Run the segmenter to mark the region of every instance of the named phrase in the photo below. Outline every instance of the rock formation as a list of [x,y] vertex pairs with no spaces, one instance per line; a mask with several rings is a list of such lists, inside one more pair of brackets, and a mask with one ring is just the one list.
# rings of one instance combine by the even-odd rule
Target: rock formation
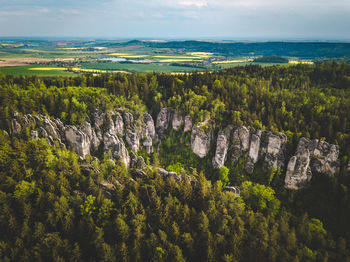
[[193,127],[191,135],[191,148],[192,152],[199,156],[201,158],[205,157],[208,153],[210,148],[212,136],[211,132],[203,132],[201,124],[197,126]]
[[156,129],[158,136],[162,139],[164,138],[164,134],[167,129],[172,121],[174,110],[170,108],[162,108],[157,117],[156,125]]
[[223,166],[224,165],[227,158],[227,153],[229,145],[230,136],[232,128],[231,126],[230,126],[225,129],[220,131],[219,131],[217,139],[216,150],[215,155],[212,161],[214,168],[219,168]]
[[260,139],[263,131],[259,130],[255,133],[251,134],[250,145],[247,159],[246,166],[246,171],[247,169],[248,173],[252,173],[254,169],[254,167],[258,160],[259,156],[260,143]]
[[179,112],[175,111],[172,118],[172,128],[177,131],[179,130],[180,126],[182,126],[184,122],[184,119],[182,115],[181,115],[177,113]]
[[330,144],[324,141],[319,142],[317,139],[311,141],[305,138],[301,138],[298,144],[297,150],[295,155],[290,158],[287,169],[285,180],[285,187],[288,189],[299,189],[303,188],[307,186],[312,177],[312,172],[315,172],[328,175],[333,175],[336,171],[336,169],[339,165],[338,157],[339,153],[339,149],[338,146]]
[[[128,167],[142,169],[145,165],[144,158],[136,156],[136,152],[142,147],[148,154],[153,153],[153,148],[159,141],[158,137],[163,139],[167,128],[171,125],[173,129],[180,131],[180,126],[184,126],[184,132],[191,131],[191,151],[201,158],[207,156],[212,144],[212,131],[207,127],[207,123],[201,123],[194,126],[190,116],[183,117],[172,108],[162,108],[158,115],[155,127],[152,116],[147,113],[141,116],[127,112],[120,112],[114,111],[101,113],[96,111],[91,117],[92,121],[88,120],[79,126],[65,125],[58,119],[51,119],[46,116],[29,114],[21,116],[16,112],[10,123],[9,134],[17,135],[29,129],[31,138],[44,138],[50,144],[57,143],[64,147],[74,150],[80,157],[84,158],[89,154],[93,154],[102,149],[110,151],[113,158],[121,161]],[[287,136],[282,133],[276,134],[268,131],[254,130],[249,130],[244,126],[234,128],[229,126],[218,132],[215,151],[215,155],[212,160],[212,164],[216,168],[222,167],[228,159],[235,161],[246,155],[246,169],[248,173],[252,173],[256,164],[261,162],[265,171],[272,167],[284,169],[286,161],[286,152]],[[301,138],[295,153],[289,160],[286,170],[285,187],[289,189],[299,189],[308,186],[313,174],[318,173],[328,175],[334,174],[339,166],[339,147],[324,141]],[[172,176],[179,181],[178,175],[164,170],[157,170],[164,177]],[[346,169],[350,172],[350,161]]]

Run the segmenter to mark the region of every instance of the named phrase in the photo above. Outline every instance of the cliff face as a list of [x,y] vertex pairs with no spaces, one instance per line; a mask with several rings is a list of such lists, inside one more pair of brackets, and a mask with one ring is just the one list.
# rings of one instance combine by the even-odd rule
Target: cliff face
[[[182,115],[171,108],[163,108],[158,114],[155,125],[152,116],[147,113],[138,117],[128,112],[121,112],[113,111],[106,113],[96,112],[91,120],[79,126],[64,125],[59,119],[51,119],[42,115],[33,116],[29,114],[22,117],[15,115],[11,122],[10,133],[17,134],[28,128],[33,138],[45,138],[47,142],[52,144],[56,141],[60,144],[75,151],[80,157],[84,158],[89,154],[93,154],[99,150],[109,151],[114,159],[122,161],[128,167],[142,166],[143,160],[136,157],[135,153],[141,149],[145,150],[148,154],[153,153],[153,147],[164,139],[165,131],[170,127],[179,132],[191,132],[191,151],[201,158],[205,158],[210,150],[215,150],[215,154],[212,160],[213,168],[221,168],[229,158],[235,162],[244,156],[246,160],[245,166],[248,173],[252,173],[257,162],[261,162],[265,171],[272,167],[284,169],[287,160],[286,151],[287,137],[284,133],[275,134],[269,131],[255,130],[250,130],[244,126],[237,127],[229,126],[218,132],[217,139],[213,142],[213,134],[210,128],[206,128],[204,122],[194,125],[191,117]],[[295,153],[289,160],[286,168],[285,185],[286,189],[299,189],[308,186],[313,173],[319,173],[327,175],[333,175],[339,165],[339,150],[338,146],[330,144],[325,141],[311,140],[301,138]],[[216,145],[215,149],[212,149],[212,144]]]

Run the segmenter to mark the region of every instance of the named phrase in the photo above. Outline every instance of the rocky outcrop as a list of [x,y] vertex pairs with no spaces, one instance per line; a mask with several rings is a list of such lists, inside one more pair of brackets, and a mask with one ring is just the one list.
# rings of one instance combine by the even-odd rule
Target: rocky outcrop
[[98,150],[101,140],[96,134],[95,130],[92,128],[90,123],[88,122],[84,122],[81,127],[81,131],[86,134],[90,142],[91,150],[92,151],[94,152]]
[[142,141],[142,145],[148,154],[153,153],[153,143],[156,139],[156,136],[154,123],[153,119],[150,114],[146,113],[145,112],[143,122],[144,120],[143,136]]
[[312,173],[315,172],[323,174],[330,175],[334,174],[339,166],[338,156],[339,154],[339,150],[338,146],[330,144],[324,141],[319,142],[317,139],[311,141],[305,138],[301,138],[298,144],[297,150],[295,155],[290,158],[287,169],[285,180],[285,187],[288,189],[300,189],[308,186],[309,182],[312,177]]
[[230,126],[225,129],[220,131],[219,131],[217,139],[216,150],[214,158],[213,157],[212,161],[214,168],[219,168],[223,166],[227,158],[227,154],[229,145],[230,136],[232,128],[231,126]]
[[260,142],[260,138],[262,134],[262,132],[261,130],[257,130],[255,134],[251,134],[249,151],[248,154],[246,165],[246,171],[247,169],[248,173],[252,173],[254,169],[254,167],[258,160],[259,156]]
[[157,133],[162,140],[164,137],[164,133],[167,129],[172,121],[173,113],[174,115],[174,110],[170,108],[162,108],[157,117],[156,125],[156,129]]
[[208,153],[209,152],[212,138],[212,136],[211,132],[206,132],[202,130],[202,126],[198,125],[200,126],[197,126],[193,127],[191,135],[191,149],[193,153],[194,153],[201,158],[205,157]]
[[237,195],[239,196],[240,194],[240,190],[236,187],[230,186],[226,186],[222,188],[222,191],[225,192],[232,192]]
[[89,138],[85,133],[80,130],[79,130],[74,126],[66,126],[65,131],[65,138],[67,142],[69,148],[75,151],[80,156],[84,158],[86,155],[90,154],[90,142]]
[[312,177],[312,174],[310,166],[310,153],[308,149],[306,148],[300,147],[297,151],[296,155],[292,157],[289,161],[287,168],[285,180],[285,187],[288,189],[298,189],[305,188],[309,183]]
[[184,121],[184,119],[182,115],[181,115],[177,113],[179,112],[175,111],[172,118],[172,128],[177,131],[178,131],[181,126],[183,125]]
[[116,136],[108,133],[105,133],[103,137],[104,145],[104,150],[106,151],[110,151],[112,155],[113,158],[119,160],[124,163],[127,168],[129,167],[130,163],[130,157],[122,139],[120,139]]
[[236,129],[233,134],[232,149],[232,158],[235,162],[244,154],[248,151],[249,147],[250,132],[249,131],[245,126],[241,126]]
[[184,132],[186,132],[191,131],[193,126],[193,122],[191,116],[185,116],[184,123]]
[[284,167],[285,159],[285,151],[287,140],[287,138],[285,134],[281,133],[279,133],[279,135],[274,134],[271,132],[265,132],[267,131],[263,132],[262,141],[261,153],[264,157],[264,170],[267,170],[272,167],[277,168],[282,168]]
[[[122,116],[117,112],[112,112],[108,120],[107,125],[107,129],[110,134],[115,135],[123,135],[124,133],[124,124]],[[99,126],[102,124],[100,119],[101,118],[97,117],[99,120],[99,125],[97,124]]]

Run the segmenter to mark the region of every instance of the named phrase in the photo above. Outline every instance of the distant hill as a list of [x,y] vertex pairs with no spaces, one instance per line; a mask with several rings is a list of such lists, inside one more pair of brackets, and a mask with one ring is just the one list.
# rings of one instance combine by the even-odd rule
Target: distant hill
[[325,58],[333,58],[350,57],[350,43],[339,43],[317,42],[253,42],[247,43],[243,42],[229,43],[221,43],[198,41],[172,41],[170,42],[144,42],[145,46],[156,48],[165,48],[186,49],[190,51],[198,51],[218,53],[223,55],[238,56],[249,56],[253,55],[272,56],[280,56],[297,57],[306,59]]

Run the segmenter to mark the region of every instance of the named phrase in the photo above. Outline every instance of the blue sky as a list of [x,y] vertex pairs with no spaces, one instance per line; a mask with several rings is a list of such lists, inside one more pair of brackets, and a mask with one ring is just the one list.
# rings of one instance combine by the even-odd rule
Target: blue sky
[[0,0],[0,36],[52,36],[85,37],[138,38],[186,38],[195,39],[199,38],[252,39],[330,39],[350,40],[350,0],[216,0],[69,0]]

